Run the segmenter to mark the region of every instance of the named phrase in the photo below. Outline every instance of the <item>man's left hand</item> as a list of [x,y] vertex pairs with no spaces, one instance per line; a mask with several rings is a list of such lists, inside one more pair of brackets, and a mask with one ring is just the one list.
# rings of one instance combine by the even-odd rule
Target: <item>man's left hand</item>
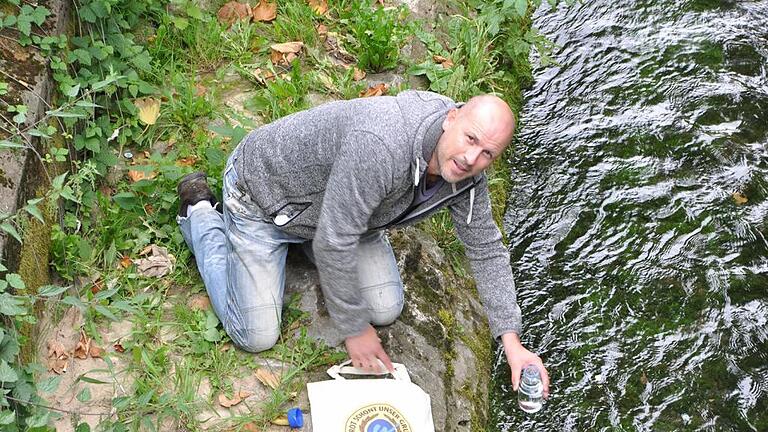
[[541,375],[543,387],[543,394],[546,399],[549,394],[549,378],[548,373],[539,356],[529,351],[520,343],[517,333],[506,333],[501,336],[502,342],[511,372],[511,378],[513,390],[517,391],[520,383],[522,369],[529,364],[535,365],[539,370]]

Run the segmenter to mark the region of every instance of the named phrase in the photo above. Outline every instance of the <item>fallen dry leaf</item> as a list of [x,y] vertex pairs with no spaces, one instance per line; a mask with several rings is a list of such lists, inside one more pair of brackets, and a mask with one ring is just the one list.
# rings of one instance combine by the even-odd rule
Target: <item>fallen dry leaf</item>
[[232,398],[228,398],[225,394],[219,394],[218,399],[220,405],[227,408],[234,406],[238,404],[243,400],[252,394],[252,393],[244,390],[240,390],[234,394]]
[[147,246],[139,252],[139,256],[143,256],[147,255],[152,252],[153,246],[154,245],[150,245],[148,246]]
[[101,358],[104,350],[98,347],[93,343],[92,342],[88,353],[90,357],[95,358]]
[[263,368],[261,368],[256,370],[254,374],[259,381],[266,386],[275,389],[280,385],[281,378],[275,374]]
[[252,16],[255,21],[260,21],[267,22],[271,21],[275,19],[277,14],[277,3],[271,3],[264,0],[261,0],[258,5],[252,8]]
[[260,84],[265,85],[267,80],[271,80],[276,78],[275,74],[268,70],[262,70],[261,68],[257,68],[251,72],[252,75]]
[[270,55],[270,59],[274,65],[289,65],[293,60],[297,58],[297,55],[294,53],[281,53],[276,51],[272,51]]
[[90,348],[91,339],[86,336],[84,331],[81,328],[80,335],[80,339],[77,344],[73,354],[75,358],[82,359],[87,359]]
[[130,257],[126,255],[127,256],[123,256],[120,261],[120,265],[122,268],[126,268],[130,267],[133,263],[133,262]]
[[190,298],[187,304],[190,309],[195,310],[199,310],[203,311],[209,309],[211,304],[208,296],[204,294],[196,294]]
[[271,420],[271,423],[275,425],[286,426],[290,424],[287,417],[288,416],[282,415]]
[[208,88],[203,85],[199,83],[198,82],[195,86],[195,93],[194,93],[196,97],[200,97],[204,96],[207,92]]
[[223,24],[230,26],[238,20],[249,21],[252,15],[251,7],[246,3],[242,3],[235,1],[230,1],[222,6],[217,13],[218,20]]
[[119,353],[124,353],[125,351],[125,349],[120,342],[118,342],[113,345],[114,350]]
[[[176,261],[176,259],[173,255],[168,253],[167,248],[158,246],[154,244],[148,247],[151,249],[151,256],[135,260],[138,272],[144,276],[153,277],[161,277],[166,275],[172,271]],[[139,255],[145,255],[143,253]]]
[[355,67],[353,73],[353,80],[355,81],[359,81],[365,78],[367,76],[366,75],[365,71],[358,69],[360,68]]
[[247,432],[261,432],[261,431],[255,422],[251,422],[244,425],[241,430]]
[[63,355],[67,355],[66,350],[63,345],[59,340],[55,339],[48,342],[48,357],[59,357]]
[[325,14],[328,10],[328,7],[327,0],[308,0],[308,3],[310,7],[314,10],[316,14],[321,15]]
[[447,69],[453,67],[454,63],[448,58],[441,56],[437,55],[433,55],[433,59],[436,63],[440,64],[443,68]]
[[144,207],[145,211],[148,215],[152,215],[154,212],[155,211],[153,206],[150,204],[145,204]]
[[196,156],[192,155],[187,157],[181,158],[177,160],[176,165],[186,167],[191,167],[195,165],[198,161],[199,160]]
[[160,100],[150,97],[144,97],[133,100],[133,103],[139,111],[139,120],[147,125],[151,125],[155,124],[160,113]]
[[78,342],[76,347],[75,348],[75,352],[74,354],[75,358],[79,358],[80,360],[84,360],[88,358],[88,351],[90,347],[85,346],[82,341]]
[[48,366],[50,370],[57,374],[67,373],[66,372],[69,360],[69,355],[63,345],[59,340],[55,339],[48,342]]
[[137,182],[141,180],[149,180],[155,178],[157,175],[157,173],[153,171],[128,170],[127,175],[132,182]]
[[365,90],[360,93],[360,97],[373,97],[385,95],[388,93],[389,88],[385,83],[381,83],[374,86],[370,86],[369,88]]
[[328,33],[328,27],[323,24],[318,24],[316,28],[316,30],[319,36],[321,36],[321,39],[324,40]]
[[288,65],[297,57],[303,46],[303,42],[295,41],[293,42],[289,42],[270,45],[271,50],[270,57],[273,64],[278,65]]
[[68,362],[69,362],[68,357],[63,357],[55,359],[49,359],[49,369],[55,373],[60,375],[67,372]]
[[732,194],[732,196],[737,205],[741,205],[746,203],[749,201],[748,200],[747,196],[742,193],[737,191]]
[[99,278],[93,284],[90,289],[90,291],[94,294],[98,293],[99,292],[103,289],[104,285],[103,279]]
[[297,41],[292,42],[287,42],[278,44],[274,44],[269,47],[273,50],[282,53],[296,53],[300,52],[303,46],[303,42]]
[[641,375],[640,380],[641,385],[645,386],[648,382],[648,379],[644,370]]

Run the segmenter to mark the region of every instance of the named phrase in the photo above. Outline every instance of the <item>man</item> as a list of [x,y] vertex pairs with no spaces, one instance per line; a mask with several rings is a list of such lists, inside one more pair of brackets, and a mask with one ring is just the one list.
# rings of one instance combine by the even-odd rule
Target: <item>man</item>
[[492,216],[484,170],[501,155],[512,138],[515,125],[514,116],[506,103],[494,95],[477,96],[462,106],[438,94],[410,90],[395,96],[334,102],[294,114],[254,130],[236,147],[226,166],[223,184],[223,216],[213,208],[217,204],[203,173],[192,173],[181,180],[178,187],[181,202],[178,220],[185,239],[194,253],[214,310],[234,343],[248,351],[256,352],[272,348],[279,336],[287,244],[312,242],[310,254],[314,256],[329,314],[345,339],[346,349],[355,367],[378,369],[381,361],[388,370],[393,368],[372,325],[389,325],[399,316],[403,305],[403,287],[392,250],[384,234],[385,228],[414,223],[446,206],[450,209],[457,232],[465,247],[489,321],[492,334],[502,342],[511,369],[513,386],[516,390],[522,367],[533,363],[541,370],[546,393],[549,379],[540,358],[523,347],[519,341],[520,315],[508,254]]

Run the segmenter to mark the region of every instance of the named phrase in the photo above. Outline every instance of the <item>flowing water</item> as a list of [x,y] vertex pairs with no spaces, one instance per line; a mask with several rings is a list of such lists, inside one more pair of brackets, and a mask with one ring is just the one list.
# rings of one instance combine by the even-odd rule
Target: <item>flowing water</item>
[[524,320],[524,343],[542,356],[552,376],[551,395],[543,410],[530,416],[519,409],[503,356],[497,357],[493,421],[503,431],[589,431],[596,430],[689,431],[768,431],[768,143],[768,1],[664,0],[586,1],[582,4],[537,12],[534,25],[559,46],[553,51],[560,66],[537,70],[522,113],[523,124],[513,163],[512,191],[505,221]]

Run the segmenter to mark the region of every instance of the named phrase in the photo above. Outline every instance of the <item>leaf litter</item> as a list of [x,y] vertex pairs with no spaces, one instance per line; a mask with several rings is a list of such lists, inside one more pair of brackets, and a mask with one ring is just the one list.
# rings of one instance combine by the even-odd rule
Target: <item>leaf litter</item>
[[137,270],[141,275],[149,277],[162,277],[172,272],[177,259],[171,254],[169,254],[167,248],[152,244],[140,252],[139,256],[146,256],[146,258],[137,259],[133,262],[136,264]]
[[254,393],[244,390],[239,390],[230,398],[223,393],[219,394],[218,399],[219,404],[224,407],[228,408],[237,405],[250,396]]
[[238,21],[250,21],[252,14],[252,10],[250,5],[246,3],[242,3],[235,1],[230,1],[222,6],[217,13],[217,17],[220,23],[230,26]]
[[272,21],[276,18],[277,14],[277,3],[261,0],[258,5],[252,8],[252,16],[254,21],[268,22]]

